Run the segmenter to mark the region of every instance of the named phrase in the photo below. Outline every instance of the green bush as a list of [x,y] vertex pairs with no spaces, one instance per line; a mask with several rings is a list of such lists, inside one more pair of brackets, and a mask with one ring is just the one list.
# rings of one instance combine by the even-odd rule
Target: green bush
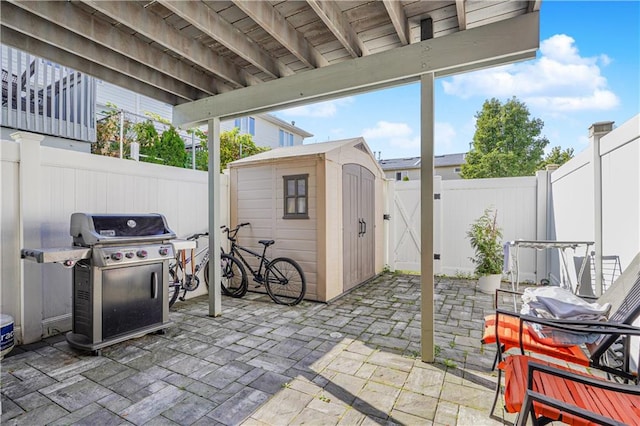
[[475,273],[479,276],[484,275],[499,274],[502,272],[503,260],[503,254],[501,242],[502,235],[502,231],[497,225],[497,212],[487,208],[481,216],[473,222],[467,234],[475,254],[471,259],[475,266]]

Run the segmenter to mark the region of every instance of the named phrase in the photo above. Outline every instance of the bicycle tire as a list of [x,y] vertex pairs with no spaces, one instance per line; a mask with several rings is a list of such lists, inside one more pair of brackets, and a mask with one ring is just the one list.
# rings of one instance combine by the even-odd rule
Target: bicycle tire
[[301,302],[305,295],[306,291],[306,280],[303,272],[300,266],[292,259],[281,257],[273,260],[267,265],[265,275],[265,286],[268,294],[275,303],[290,306],[296,305]]
[[171,283],[169,284],[168,295],[169,307],[171,308],[174,304],[178,298],[181,288],[180,284],[178,283]]
[[208,290],[209,286],[209,261],[207,261],[204,265],[204,270],[203,272],[205,284]]
[[236,298],[241,298],[246,294],[248,287],[248,282],[246,272],[242,264],[232,256],[226,254],[221,256],[221,288],[224,294]]
[[170,280],[168,284],[168,296],[169,308],[171,308],[174,304],[178,298],[181,287],[180,283],[177,277],[177,267],[174,263],[174,265],[170,265],[169,273],[170,277]]

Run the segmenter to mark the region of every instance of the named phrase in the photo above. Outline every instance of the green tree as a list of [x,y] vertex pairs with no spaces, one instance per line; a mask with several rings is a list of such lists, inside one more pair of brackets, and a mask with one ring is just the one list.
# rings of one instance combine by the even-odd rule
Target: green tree
[[141,158],[142,161],[184,168],[187,160],[187,153],[185,149],[185,143],[173,126],[171,126],[163,132],[161,136],[154,141],[154,143],[143,150],[141,144],[141,154],[143,153],[147,156]]
[[[269,150],[267,147],[259,147],[255,145],[250,134],[240,134],[238,127],[228,131],[222,132],[220,136],[220,168],[221,172],[225,169],[230,162]],[[201,143],[201,147],[196,153],[196,168],[199,170],[208,170],[208,157],[209,155],[207,143],[207,135],[200,130],[196,130],[196,134],[200,139]]]
[[574,152],[573,148],[568,148],[564,150],[557,146],[552,148],[552,149],[538,165],[538,170],[544,170],[547,165],[556,165],[560,166],[570,160],[574,156]]
[[229,131],[222,132],[220,136],[220,168],[222,172],[227,166],[227,164],[238,159],[243,158],[263,152],[270,150],[266,147],[259,147],[255,145],[250,134],[241,134],[237,127]]
[[128,134],[131,129],[131,122],[127,119],[121,120],[122,111],[113,103],[107,102],[106,109],[101,112],[103,117],[96,122],[96,143],[91,144],[91,153],[105,156],[120,157],[120,133],[121,123],[123,126],[123,157],[128,158],[130,151],[130,144],[132,141]]
[[497,99],[493,98],[484,102],[482,110],[476,114],[476,129],[473,140],[473,146],[466,158],[466,163],[462,165],[461,176],[467,179],[534,175],[543,157],[544,149],[549,142],[541,133],[544,123],[539,118],[531,118],[528,109],[525,104],[514,97],[503,104]]

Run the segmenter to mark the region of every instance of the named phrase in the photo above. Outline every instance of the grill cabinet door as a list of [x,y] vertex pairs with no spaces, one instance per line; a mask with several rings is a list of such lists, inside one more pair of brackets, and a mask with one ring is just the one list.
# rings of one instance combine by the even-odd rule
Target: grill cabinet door
[[144,327],[162,323],[163,301],[162,293],[163,289],[163,263],[158,263],[104,270],[102,284],[103,310],[102,314],[103,334],[103,339],[112,337]]

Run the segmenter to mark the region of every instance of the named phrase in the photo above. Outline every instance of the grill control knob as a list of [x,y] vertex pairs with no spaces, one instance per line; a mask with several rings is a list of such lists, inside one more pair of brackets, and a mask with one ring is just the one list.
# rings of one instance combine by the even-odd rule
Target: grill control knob
[[161,256],[165,256],[167,255],[169,251],[167,247],[163,247],[159,248],[159,253]]
[[123,256],[124,255],[120,252],[115,252],[111,254],[111,259],[115,261],[119,261],[122,260]]
[[127,252],[125,255],[126,258],[129,259],[133,258],[134,257],[134,253],[132,252]]
[[140,250],[136,253],[138,257],[142,258],[146,258],[148,254],[146,250]]

